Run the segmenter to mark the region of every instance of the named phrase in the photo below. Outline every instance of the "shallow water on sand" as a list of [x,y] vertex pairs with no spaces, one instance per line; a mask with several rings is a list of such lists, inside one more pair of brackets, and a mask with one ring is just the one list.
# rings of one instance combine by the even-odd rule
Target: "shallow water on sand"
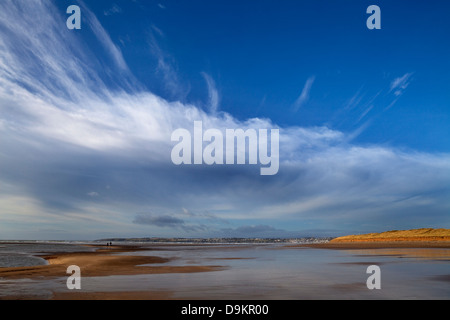
[[92,249],[85,247],[76,245],[69,243],[54,243],[50,242],[46,243],[36,242],[37,243],[15,241],[17,242],[0,242],[0,267],[20,267],[44,265],[48,264],[45,260],[39,257],[40,254],[48,254],[60,252],[92,251]]
[[[279,245],[153,245],[151,251],[138,251],[132,255],[146,255],[173,258],[170,262],[158,265],[212,265],[225,267],[219,271],[195,273],[183,273],[96,277],[81,277],[82,292],[140,291],[169,292],[174,299],[276,299],[450,299],[450,249],[401,249],[337,250],[296,247],[292,248]],[[42,292],[41,299],[48,299],[51,291],[68,292],[65,277],[50,281],[37,279],[32,281],[20,280],[13,285],[11,281],[0,281],[1,292],[0,297],[8,293],[8,285],[13,288],[15,295],[35,296]],[[369,276],[366,272],[369,265],[378,265],[381,270],[381,290],[368,290],[366,283]]]
[[[168,264],[179,265],[217,265],[226,266],[225,270],[214,272],[189,274],[147,275],[134,279],[130,277],[111,277],[106,285],[102,279],[92,278],[85,286],[86,290],[98,290],[103,286],[110,290],[124,290],[132,282],[135,290],[170,291],[174,292],[174,298],[187,299],[191,298],[208,299],[450,299],[450,289],[448,278],[450,271],[450,249],[397,249],[393,252],[387,249],[357,250],[338,250],[303,248],[289,248],[277,245],[244,245],[240,246],[174,247],[156,253],[160,256],[176,258]],[[367,268],[371,265],[378,265],[381,270],[381,290],[368,290],[366,283],[368,277]],[[146,252],[145,254],[155,254],[155,252]]]

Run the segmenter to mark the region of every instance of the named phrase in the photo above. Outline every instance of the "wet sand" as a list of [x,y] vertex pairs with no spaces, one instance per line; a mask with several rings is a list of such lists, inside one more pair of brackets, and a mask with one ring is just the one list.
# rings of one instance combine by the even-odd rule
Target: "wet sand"
[[11,279],[45,277],[63,277],[67,276],[66,272],[68,267],[72,265],[76,265],[80,267],[84,276],[91,277],[100,276],[123,275],[153,274],[168,273],[186,273],[216,271],[224,267],[215,265],[209,266],[146,266],[149,264],[162,264],[170,261],[170,259],[155,256],[121,255],[112,255],[115,253],[130,253],[143,250],[150,250],[142,247],[120,246],[114,246],[116,247],[100,248],[93,252],[62,253],[49,255],[42,255],[41,257],[48,261],[48,265],[28,267],[4,268],[0,268],[0,278]]
[[[168,266],[160,265],[170,261],[170,259],[153,256],[146,256],[132,255],[133,252],[147,250],[151,250],[149,248],[134,246],[114,246],[110,247],[92,246],[96,251],[90,252],[60,253],[48,255],[39,255],[47,261],[48,265],[28,267],[0,268],[0,278],[6,280],[29,279],[45,279],[67,277],[67,268],[73,264],[81,268],[83,277],[101,277],[123,275],[158,274],[173,273],[188,273],[207,272],[223,270],[225,268],[219,265],[197,266]],[[150,300],[162,300],[169,299],[171,292],[100,292],[96,293],[70,292],[55,292],[53,299],[58,300],[135,300],[139,299]],[[127,253],[127,255],[114,255],[117,253]],[[21,297],[10,297],[14,300]],[[159,264],[156,266],[151,266],[151,264]]]
[[[111,247],[101,246],[90,246],[95,252],[59,253],[40,256],[48,261],[48,265],[31,267],[5,268],[0,268],[0,278],[6,280],[29,279],[43,281],[47,279],[57,279],[67,277],[66,271],[68,266],[76,265],[81,268],[83,277],[101,277],[129,275],[193,273],[219,271],[227,269],[223,264],[228,264],[224,261],[236,261],[244,259],[252,259],[252,257],[230,257],[204,258],[204,261],[211,260],[211,264],[205,265],[171,265],[172,258],[158,257],[158,246],[115,246]],[[285,248],[311,248],[324,249],[351,250],[353,255],[366,256],[405,255],[404,251],[396,252],[404,248],[417,249],[406,254],[416,257],[450,261],[450,242],[358,242],[344,243],[333,243],[286,245],[279,246],[277,250]],[[170,290],[154,291],[131,290],[100,292],[101,288],[98,292],[68,291],[54,290],[51,299],[56,300],[169,300],[176,299],[177,293]],[[132,254],[144,250],[148,252],[155,251],[153,256]],[[15,297],[11,296],[4,299],[28,299],[25,297]],[[439,247],[442,250],[427,250]],[[239,247],[230,247],[231,250]],[[212,260],[218,260],[216,264]],[[352,263],[363,263],[361,262],[348,262]],[[448,277],[447,274],[440,277]]]
[[53,300],[173,300],[172,292],[169,291],[165,292],[139,291],[134,292],[96,292],[92,293],[88,292],[55,292],[53,296]]

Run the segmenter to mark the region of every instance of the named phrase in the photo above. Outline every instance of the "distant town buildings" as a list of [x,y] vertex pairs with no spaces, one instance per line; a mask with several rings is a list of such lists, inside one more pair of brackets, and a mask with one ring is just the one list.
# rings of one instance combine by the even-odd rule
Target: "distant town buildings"
[[97,240],[103,242],[107,241],[122,242],[151,243],[175,243],[198,244],[240,244],[238,243],[247,244],[253,244],[257,243],[264,244],[274,244],[278,243],[299,244],[320,243],[324,243],[328,242],[334,238],[330,237],[318,238],[314,237],[292,238],[166,238],[153,237],[149,238],[114,238]]

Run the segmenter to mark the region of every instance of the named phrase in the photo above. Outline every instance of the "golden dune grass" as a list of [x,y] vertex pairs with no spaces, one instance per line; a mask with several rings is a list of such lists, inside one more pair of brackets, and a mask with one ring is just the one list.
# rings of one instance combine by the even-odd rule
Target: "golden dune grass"
[[399,242],[406,241],[410,242],[423,241],[429,241],[433,242],[438,241],[450,241],[450,229],[446,229],[420,228],[422,229],[404,230],[395,230],[379,233],[372,233],[360,235],[350,235],[337,238],[330,241],[331,243],[348,242]]

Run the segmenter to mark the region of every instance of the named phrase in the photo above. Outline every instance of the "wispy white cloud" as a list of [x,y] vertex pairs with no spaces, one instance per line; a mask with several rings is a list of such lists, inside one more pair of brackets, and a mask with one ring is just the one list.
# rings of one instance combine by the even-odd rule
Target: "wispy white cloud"
[[91,197],[98,197],[101,195],[99,193],[92,191],[94,192],[89,192],[87,195]]
[[151,28],[154,32],[155,31],[158,35],[159,36],[163,38],[165,38],[165,34],[164,33],[161,29],[154,25],[152,25]]
[[384,110],[385,111],[386,111],[392,108],[397,102],[400,96],[396,96],[396,98],[392,100],[392,102],[387,105]]
[[121,7],[116,4],[112,4],[114,5],[110,8],[104,11],[104,15],[107,16],[109,16],[117,14],[122,12],[122,11]]
[[391,82],[390,89],[389,93],[393,93],[394,97],[392,101],[384,108],[384,112],[390,109],[396,104],[399,99],[404,93],[412,81],[413,72],[410,73],[407,73],[400,77],[396,78]]
[[201,73],[205,80],[207,84],[208,88],[209,106],[209,110],[211,114],[215,115],[218,111],[219,105],[220,100],[218,90],[217,90],[215,82],[211,76],[204,72]]
[[119,47],[114,44],[109,35],[100,23],[96,16],[85,6],[83,9],[83,15],[87,17],[87,21],[91,29],[94,33],[100,42],[102,43],[106,50],[111,56],[116,65],[123,72],[129,73],[129,69],[125,60]]
[[184,99],[187,95],[190,89],[185,85],[183,85],[178,75],[175,61],[167,52],[162,49],[159,43],[157,36],[164,38],[165,36],[162,30],[152,24],[151,30],[149,32],[149,40],[150,52],[157,61],[156,73],[160,74],[162,78],[165,87],[167,91],[171,98],[175,98],[180,100]]
[[394,79],[391,83],[390,88],[390,92],[392,92],[393,91],[395,96],[399,96],[403,94],[406,89],[409,85],[412,79],[411,78],[413,74],[414,73],[407,73],[402,76]]
[[293,111],[296,112],[308,101],[310,93],[310,91],[315,80],[315,78],[314,76],[310,76],[312,77],[308,78],[305,84],[301,94],[295,102],[293,106]]
[[365,110],[364,109],[362,113],[356,122],[360,122],[374,107],[373,103],[372,105],[369,105]]
[[345,110],[352,109],[359,105],[364,96],[361,92],[362,89],[359,89],[348,101],[344,107]]

